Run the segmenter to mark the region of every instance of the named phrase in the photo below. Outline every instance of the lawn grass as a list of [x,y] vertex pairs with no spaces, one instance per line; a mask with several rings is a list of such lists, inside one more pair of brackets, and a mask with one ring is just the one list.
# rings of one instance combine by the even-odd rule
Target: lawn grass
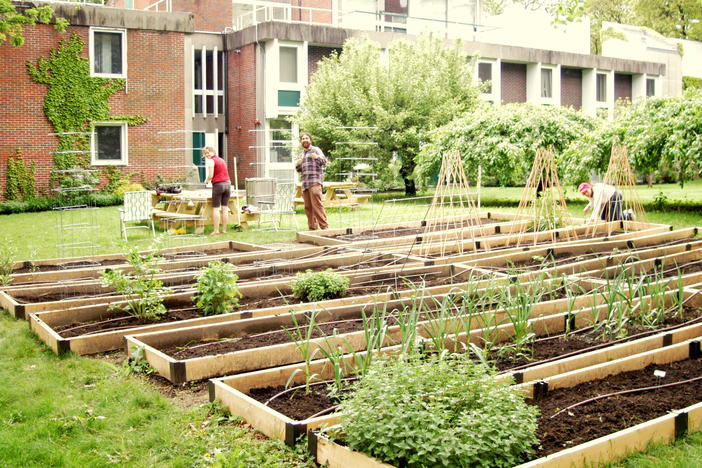
[[[0,466],[104,466],[112,464],[130,466],[205,466],[266,467],[313,466],[304,456],[275,441],[263,440],[211,404],[186,408],[163,396],[148,378],[126,375],[122,368],[104,360],[75,356],[57,357],[28,331],[27,323],[13,319],[5,312],[0,312],[0,378],[5,384],[0,387]],[[18,260],[56,257],[56,212],[0,216],[0,241],[16,248]],[[355,211],[329,210],[331,228],[423,218],[426,214],[428,201],[405,203],[373,203]],[[702,462],[702,434],[693,434],[672,446],[654,448],[644,454],[631,457],[617,467],[627,468],[699,466]],[[119,241],[119,225],[116,207],[96,209],[94,217],[101,226],[94,238],[97,245],[94,254],[124,251],[125,245]],[[170,236],[165,246],[229,239],[255,243],[288,242],[294,240],[294,232],[246,231],[210,238],[193,239]],[[702,225],[702,214],[683,212],[649,212],[648,221],[669,224],[679,227]],[[145,230],[130,234],[130,244],[145,248],[152,240]],[[575,216],[581,213],[583,204],[572,204],[568,206]],[[300,229],[306,225],[303,213],[296,214]],[[513,195],[518,200],[522,192],[515,190]],[[494,210],[515,211],[514,207]]]
[[35,338],[25,322],[17,321],[4,312],[0,312],[0,380],[4,383],[0,388],[0,466],[55,466],[78,467],[115,465],[141,467],[166,466],[178,467],[209,466],[216,460],[226,466],[311,466],[305,458],[276,441],[261,440],[224,413],[219,406],[210,404],[188,409],[181,408],[155,390],[146,378],[125,375],[124,369],[105,361],[73,355],[58,357]]

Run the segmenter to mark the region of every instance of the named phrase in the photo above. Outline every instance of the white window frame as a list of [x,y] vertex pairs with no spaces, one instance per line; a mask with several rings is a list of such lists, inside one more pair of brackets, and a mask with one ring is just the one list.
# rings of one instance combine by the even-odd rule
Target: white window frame
[[[121,78],[126,79],[128,75],[127,70],[128,70],[127,63],[127,29],[113,28],[91,27],[89,33],[89,56],[90,76],[106,78]],[[122,51],[122,74],[102,73],[96,73],[94,69],[95,64],[94,61],[94,43],[95,45],[94,36],[94,32],[104,33],[102,32],[113,33],[117,33],[121,35]]]
[[[595,77],[595,102],[599,104],[605,103],[605,105],[608,103],[609,93],[608,87],[609,83],[609,78],[608,80],[609,75],[608,73],[596,72]],[[600,75],[604,77],[604,99],[602,100],[599,99],[598,88],[598,84]]]
[[[223,114],[226,107],[225,82],[220,91],[219,86],[219,79],[218,56],[220,53],[224,54],[224,51],[220,51],[217,45],[210,49],[205,46],[197,49],[193,44],[192,51],[192,68],[194,74],[195,53],[200,54],[201,64],[201,77],[202,89],[195,89],[195,78],[192,79],[192,93],[193,97],[192,112],[193,118],[196,114],[205,117],[212,114],[216,118]],[[206,90],[207,65],[206,62],[206,51],[211,51],[213,55],[213,90]],[[207,113],[207,96],[213,96],[214,103],[213,112],[210,114]],[[202,113],[196,113],[194,99],[197,96],[201,96],[202,109]],[[219,95],[223,98],[223,109],[219,109]],[[223,54],[223,65],[226,65],[226,56]]]
[[[276,59],[277,65],[275,68],[276,80],[278,84],[275,97],[277,105],[278,91],[299,91],[301,101],[308,81],[307,70],[308,65],[307,42],[297,42],[277,41]],[[280,81],[279,69],[280,65],[280,55],[279,51],[280,47],[293,47],[297,48],[297,82],[284,82]],[[278,116],[283,116],[296,113],[299,108],[292,106],[276,106],[278,110]]]
[[[96,166],[128,166],[128,123],[121,121],[105,121],[103,122],[93,122],[91,130],[91,144],[90,142],[91,165]],[[97,159],[97,151],[95,135],[95,127],[121,127],[121,135],[122,157],[120,160],[101,160]]]
[[[555,68],[553,67],[542,66],[539,71],[539,78],[540,82],[539,91],[539,96],[542,101],[549,103],[554,100],[555,96],[555,81],[554,83],[556,77]],[[544,71],[549,71],[550,75],[550,88],[549,90],[550,96],[543,96],[544,87],[543,74]]]
[[[656,97],[657,93],[657,87],[658,89],[657,81],[658,81],[655,77],[647,76],[645,79],[644,84],[645,82],[644,96],[647,98]],[[648,86],[649,80],[652,82],[653,86],[653,93],[652,95],[648,95]]]

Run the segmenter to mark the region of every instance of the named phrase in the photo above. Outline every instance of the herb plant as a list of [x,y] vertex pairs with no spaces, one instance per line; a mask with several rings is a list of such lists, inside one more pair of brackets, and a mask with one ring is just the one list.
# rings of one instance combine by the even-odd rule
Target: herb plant
[[140,319],[155,320],[167,312],[163,302],[166,297],[171,294],[172,290],[163,286],[163,282],[154,277],[161,271],[156,262],[162,259],[155,253],[141,254],[133,247],[126,255],[126,261],[133,269],[128,272],[117,270],[107,270],[101,273],[100,280],[103,286],[111,287],[126,296],[127,303],[120,308]]
[[462,355],[441,355],[421,358],[376,360],[368,373],[356,386],[355,392],[341,403],[344,440],[350,447],[397,466],[415,467],[434,466],[460,466],[511,467],[523,461],[537,441],[535,434],[537,409],[526,404],[516,388],[495,381],[492,372],[482,365],[473,363]]
[[239,298],[243,297],[237,285],[238,276],[234,272],[235,268],[233,265],[219,261],[214,261],[209,263],[207,267],[202,268],[196,276],[197,280],[197,301],[196,305],[201,309],[205,315],[213,315],[229,313],[239,304]]
[[309,269],[304,273],[298,273],[292,283],[292,288],[293,296],[304,301],[311,302],[340,297],[344,296],[348,290],[349,282],[348,278],[334,272],[330,268],[322,272],[313,272]]

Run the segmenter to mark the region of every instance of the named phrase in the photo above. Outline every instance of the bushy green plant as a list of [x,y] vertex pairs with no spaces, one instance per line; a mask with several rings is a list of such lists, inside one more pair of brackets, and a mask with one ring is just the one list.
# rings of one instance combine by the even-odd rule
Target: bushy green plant
[[196,276],[197,280],[197,306],[202,309],[205,315],[210,315],[230,313],[239,304],[239,298],[243,297],[237,285],[238,276],[234,273],[235,267],[231,264],[218,261],[214,261],[209,263],[206,267],[202,268]]
[[154,277],[162,270],[155,264],[160,258],[155,253],[141,254],[133,247],[126,255],[127,262],[133,269],[128,272],[117,270],[107,270],[101,273],[100,280],[103,286],[112,287],[121,294],[126,296],[127,303],[122,306],[113,306],[123,310],[138,318],[148,320],[156,320],[168,311],[162,301],[173,291],[164,287],[162,281]]
[[397,466],[417,467],[434,466],[508,467],[519,464],[531,451],[537,440],[535,435],[537,408],[527,405],[514,387],[496,382],[491,371],[485,366],[473,363],[462,355],[436,356],[426,358],[377,360],[366,375],[357,385],[353,394],[341,403],[344,440],[350,447]]
[[137,191],[142,191],[146,189],[139,183],[132,183],[126,180],[124,183],[115,189],[115,195],[119,196],[123,198],[126,192]]
[[329,269],[322,272],[315,272],[308,270],[304,273],[297,273],[295,278],[292,283],[292,288],[293,296],[302,300],[311,302],[340,297],[346,294],[349,284],[349,279]]
[[35,197],[35,183],[36,165],[33,161],[30,165],[25,164],[22,154],[18,148],[14,156],[10,156],[7,161],[6,183],[5,190],[5,198],[8,200],[27,200]]
[[12,279],[11,275],[13,271],[14,262],[16,253],[16,249],[5,240],[0,245],[0,285],[8,285],[11,283]]
[[423,146],[419,155],[417,171],[425,183],[430,183],[439,171],[443,154],[451,150],[459,150],[468,175],[476,175],[481,165],[484,184],[508,185],[523,185],[533,164],[537,148],[552,147],[557,162],[565,149],[574,141],[580,139],[594,128],[596,124],[594,120],[575,110],[554,106],[538,106],[531,104],[511,104],[497,107],[485,105],[474,112],[462,114],[444,126],[432,132],[428,144]]

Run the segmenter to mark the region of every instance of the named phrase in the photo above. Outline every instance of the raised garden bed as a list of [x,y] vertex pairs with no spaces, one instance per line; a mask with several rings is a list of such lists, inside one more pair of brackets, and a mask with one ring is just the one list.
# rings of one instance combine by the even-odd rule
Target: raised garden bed
[[[177,258],[160,262],[159,267],[165,272],[179,272],[195,269],[206,265],[210,262],[216,260],[225,261],[237,265],[254,265],[264,263],[287,261],[298,258],[309,258],[324,254],[328,251],[322,248],[306,247],[293,250],[286,250],[244,251],[237,253],[229,253],[221,255],[206,255],[188,258]],[[132,268],[123,261],[117,263],[113,263],[108,267],[100,265],[94,265],[87,267],[67,270],[61,269],[50,271],[37,271],[12,275],[11,285],[2,289],[8,290],[32,283],[44,283],[94,280],[99,277],[101,272],[108,268],[128,271]],[[335,248],[334,253],[340,253]]]
[[[635,245],[633,240],[619,241],[614,241],[566,246],[555,245],[547,248],[534,249],[518,254],[504,254],[493,257],[474,260],[469,258],[461,263],[465,265],[478,266],[482,269],[510,275],[522,279],[534,278],[540,275],[576,274],[585,271],[604,268],[614,265],[632,261],[632,258],[645,259],[684,252],[702,248],[702,241],[696,239],[692,241],[664,247],[652,247],[657,244],[645,244],[644,248],[639,248]],[[664,244],[666,240],[654,235],[659,244]],[[459,261],[460,257],[455,260]]]
[[[39,285],[9,288],[0,292],[0,306],[4,307],[17,318],[22,318],[31,313],[68,309],[85,305],[116,302],[125,299],[111,288],[101,286],[98,281],[84,281],[69,284],[51,285]],[[258,283],[279,280],[300,271],[311,270],[320,271],[331,268],[339,272],[349,272],[361,270],[370,270],[404,264],[410,259],[391,254],[354,252],[304,258],[304,250],[294,261],[289,260],[269,263],[259,266],[237,265],[236,272],[239,284],[254,282]],[[165,271],[154,277],[163,281],[165,286],[181,290],[191,289],[195,287],[195,276],[199,271],[199,267],[191,266],[185,272]],[[258,255],[271,255],[267,252]]]
[[[299,364],[273,369],[253,372],[212,380],[210,398],[223,401],[233,414],[243,417],[250,424],[270,437],[290,441],[292,433],[297,434],[321,425],[330,425],[338,422],[339,414],[333,411],[324,413],[335,402],[330,402],[326,385],[315,387],[310,395],[298,392],[265,404],[269,397],[283,391],[289,378],[293,379],[292,387],[304,381],[301,371],[305,365]],[[531,369],[502,374],[500,378],[515,377],[518,382],[543,378],[557,374],[609,361],[644,351],[660,348],[691,339],[702,333],[702,324],[697,323],[674,330],[659,333],[626,343],[615,344],[606,349],[600,349],[566,359],[542,364]],[[606,305],[599,305],[594,312],[588,307],[578,310],[540,317],[532,320],[533,331],[539,336],[556,333],[568,326],[573,329],[587,326],[606,312]],[[313,361],[311,372],[320,375],[319,380],[328,380],[332,365],[326,360]],[[514,332],[510,323],[497,327],[494,338],[501,341],[510,339]],[[697,308],[702,304],[702,298],[687,290],[686,297],[692,300],[689,306]],[[478,344],[484,331],[477,329],[471,332],[471,341]],[[396,352],[398,347],[390,347],[385,352]],[[425,337],[426,346],[433,346],[432,341]],[[446,348],[452,350],[458,349],[448,342]],[[458,339],[466,342],[465,334],[460,334]],[[349,376],[350,368],[344,368],[345,376]],[[351,356],[346,356],[347,361],[351,363]]]
[[[699,378],[702,367],[700,341],[692,340],[572,372],[558,375],[540,382],[524,384],[524,389],[534,398],[533,403],[541,409],[537,434],[542,446],[537,458],[517,467],[580,467],[610,462],[644,449],[652,442],[669,442],[689,431],[699,430],[702,425],[702,404],[698,404],[702,394],[702,382]],[[316,462],[329,467],[386,467],[391,466],[338,444],[322,434],[312,433],[308,444]],[[580,403],[591,397],[624,390],[658,386],[664,383],[677,381],[683,382],[696,377],[694,381],[679,386],[614,396],[562,411],[571,404]],[[654,369],[666,372],[665,382],[653,375]]]
[[[174,322],[170,322],[147,325],[121,325],[112,330],[67,338],[62,337],[55,329],[61,327],[69,328],[88,323],[100,322],[123,316],[124,312],[111,310],[109,304],[102,304],[78,307],[68,310],[58,310],[29,314],[30,328],[52,349],[58,353],[70,350],[79,354],[90,354],[122,348],[124,335],[214,323],[280,314],[286,314],[290,311],[319,309],[337,306],[372,303],[415,292],[410,290],[399,293],[379,291],[375,296],[359,296],[312,303],[301,303],[253,309],[247,309],[245,299],[250,298],[255,299],[254,303],[261,300],[273,299],[290,294],[290,282],[286,280],[247,284],[242,285],[240,289],[244,296],[242,300],[243,305],[238,311],[228,314],[202,317]],[[444,285],[435,287],[434,291],[447,290],[451,288],[451,284],[445,284],[451,277],[456,283],[475,277],[472,270],[456,266],[440,266],[420,267],[402,266],[395,269],[361,270],[345,273],[351,280],[351,286],[376,280],[388,281],[395,277],[399,278],[408,277],[417,279],[423,275],[431,275],[440,274],[444,279]],[[165,305],[178,308],[193,307],[194,303],[193,297],[194,291],[178,293],[170,298]],[[124,300],[111,305],[125,304]]]
[[[293,317],[285,315],[265,318],[184,328],[126,336],[128,353],[137,348],[143,348],[146,361],[162,376],[175,383],[190,380],[196,380],[299,362],[305,359],[290,336],[280,328],[292,326]],[[420,312],[417,325],[420,333],[434,325],[436,320],[447,321],[447,327],[452,328],[459,326],[452,316],[448,318],[440,317],[433,309],[446,293],[442,294],[435,288],[431,291],[417,291],[417,297],[411,297],[412,291],[406,291],[403,299],[375,301],[364,304],[328,308],[318,313],[317,320],[321,329],[314,333],[310,342],[310,353],[316,353],[316,349],[332,345],[347,347],[356,351],[365,349],[366,343],[362,314],[371,315],[373,308],[402,314],[404,307],[416,307]],[[534,315],[548,315],[560,310],[568,302],[577,304],[589,301],[587,296],[573,299],[559,299],[534,305]],[[396,344],[400,334],[400,327],[394,324],[394,318],[388,315],[387,347]],[[460,296],[470,284],[464,283],[454,285],[450,294]],[[305,312],[297,312],[295,321],[299,324],[307,323]],[[498,317],[505,315],[498,310],[493,313]],[[474,326],[478,328],[480,321],[476,320]]]

